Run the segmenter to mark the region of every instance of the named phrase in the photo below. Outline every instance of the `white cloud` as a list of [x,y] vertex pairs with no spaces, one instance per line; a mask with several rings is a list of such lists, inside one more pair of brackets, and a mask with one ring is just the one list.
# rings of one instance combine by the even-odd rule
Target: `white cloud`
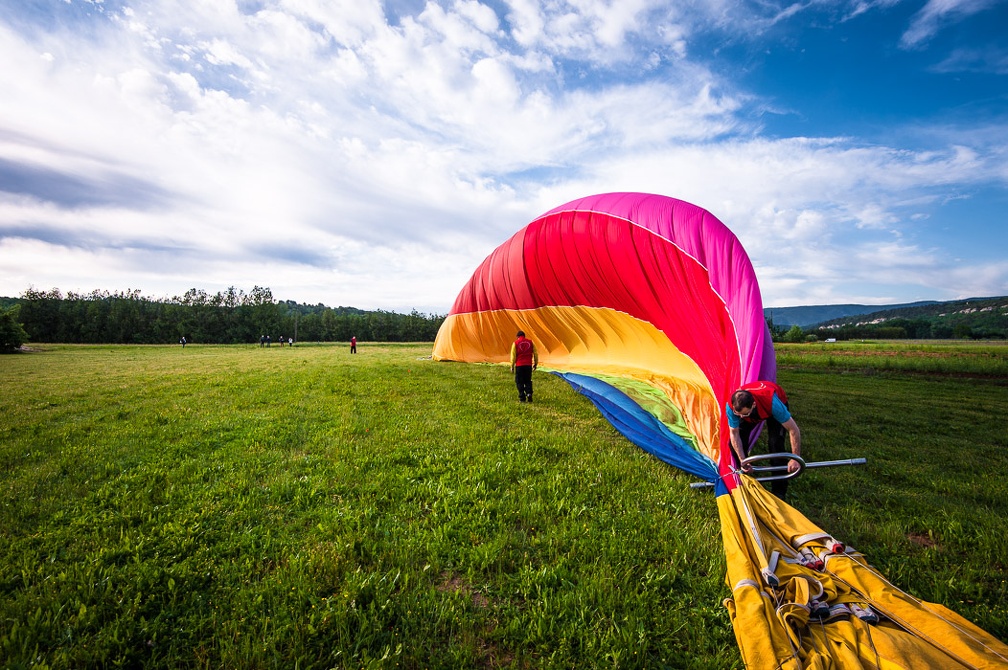
[[508,18],[512,27],[512,35],[519,45],[530,50],[542,41],[545,28],[545,18],[540,10],[539,4],[533,0],[505,0],[508,7]]
[[1008,49],[985,45],[978,48],[959,48],[952,51],[944,60],[933,67],[933,71],[939,73],[975,72],[1002,75],[1008,74]]
[[910,25],[901,38],[901,45],[906,48],[914,48],[929,40],[947,24],[983,11],[996,4],[996,0],[928,0],[927,4],[915,14]]
[[349,48],[358,46],[386,27],[386,21],[380,2],[376,0],[283,0],[282,7],[295,15],[319,24],[324,27],[325,32],[339,44]]
[[[678,14],[668,3],[654,0],[583,0],[579,1],[561,0],[545,5],[525,0],[507,0],[507,16],[512,36],[523,48],[565,57],[577,57],[586,61],[601,64],[623,61],[632,56],[634,42],[644,34],[657,39],[657,44],[672,47],[673,52],[681,52],[683,30],[676,19]],[[703,5],[693,7],[699,12],[704,12]]]

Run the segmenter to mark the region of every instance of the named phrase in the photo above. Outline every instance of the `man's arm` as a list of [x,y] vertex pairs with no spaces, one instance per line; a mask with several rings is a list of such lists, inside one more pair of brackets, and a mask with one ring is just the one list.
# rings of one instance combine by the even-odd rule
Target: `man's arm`
[[[793,417],[783,424],[782,424],[789,434],[792,453],[796,456],[801,456],[801,436],[799,428]],[[799,468],[799,463],[791,458],[788,463],[788,472],[796,472]]]
[[740,428],[735,427],[730,427],[729,430],[730,443],[740,463],[745,459],[744,450],[742,444]]

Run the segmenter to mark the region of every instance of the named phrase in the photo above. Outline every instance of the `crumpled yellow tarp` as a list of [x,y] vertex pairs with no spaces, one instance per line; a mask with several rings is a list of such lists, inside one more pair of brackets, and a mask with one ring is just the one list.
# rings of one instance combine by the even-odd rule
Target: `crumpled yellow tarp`
[[727,560],[727,581],[733,596],[725,600],[747,669],[912,669],[1008,668],[1008,646],[947,608],[916,599],[893,586],[856,551],[844,547],[793,508],[772,495],[755,480],[742,475],[739,486],[717,499]]

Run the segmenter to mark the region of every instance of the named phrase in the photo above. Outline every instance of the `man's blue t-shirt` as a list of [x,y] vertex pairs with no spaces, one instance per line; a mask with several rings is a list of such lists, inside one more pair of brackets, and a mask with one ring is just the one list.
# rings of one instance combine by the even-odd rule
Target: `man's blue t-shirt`
[[[772,414],[774,419],[782,424],[791,419],[790,413],[788,409],[775,393],[772,395]],[[725,405],[727,419],[729,428],[740,428],[742,418],[734,412],[730,405],[730,400]]]

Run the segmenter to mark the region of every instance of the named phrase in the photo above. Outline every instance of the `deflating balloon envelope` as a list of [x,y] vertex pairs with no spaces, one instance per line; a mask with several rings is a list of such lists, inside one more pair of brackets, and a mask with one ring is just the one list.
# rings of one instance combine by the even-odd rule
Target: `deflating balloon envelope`
[[757,282],[750,260],[735,235],[709,211],[678,199],[644,193],[611,193],[587,197],[564,204],[538,217],[494,250],[479,266],[459,294],[433,345],[433,359],[473,362],[507,362],[516,330],[524,330],[539,348],[540,364],[563,377],[576,389],[587,396],[622,434],[657,457],[710,482],[732,464],[726,431],[721,430],[722,409],[730,394],[744,382],[775,378],[774,356]]

